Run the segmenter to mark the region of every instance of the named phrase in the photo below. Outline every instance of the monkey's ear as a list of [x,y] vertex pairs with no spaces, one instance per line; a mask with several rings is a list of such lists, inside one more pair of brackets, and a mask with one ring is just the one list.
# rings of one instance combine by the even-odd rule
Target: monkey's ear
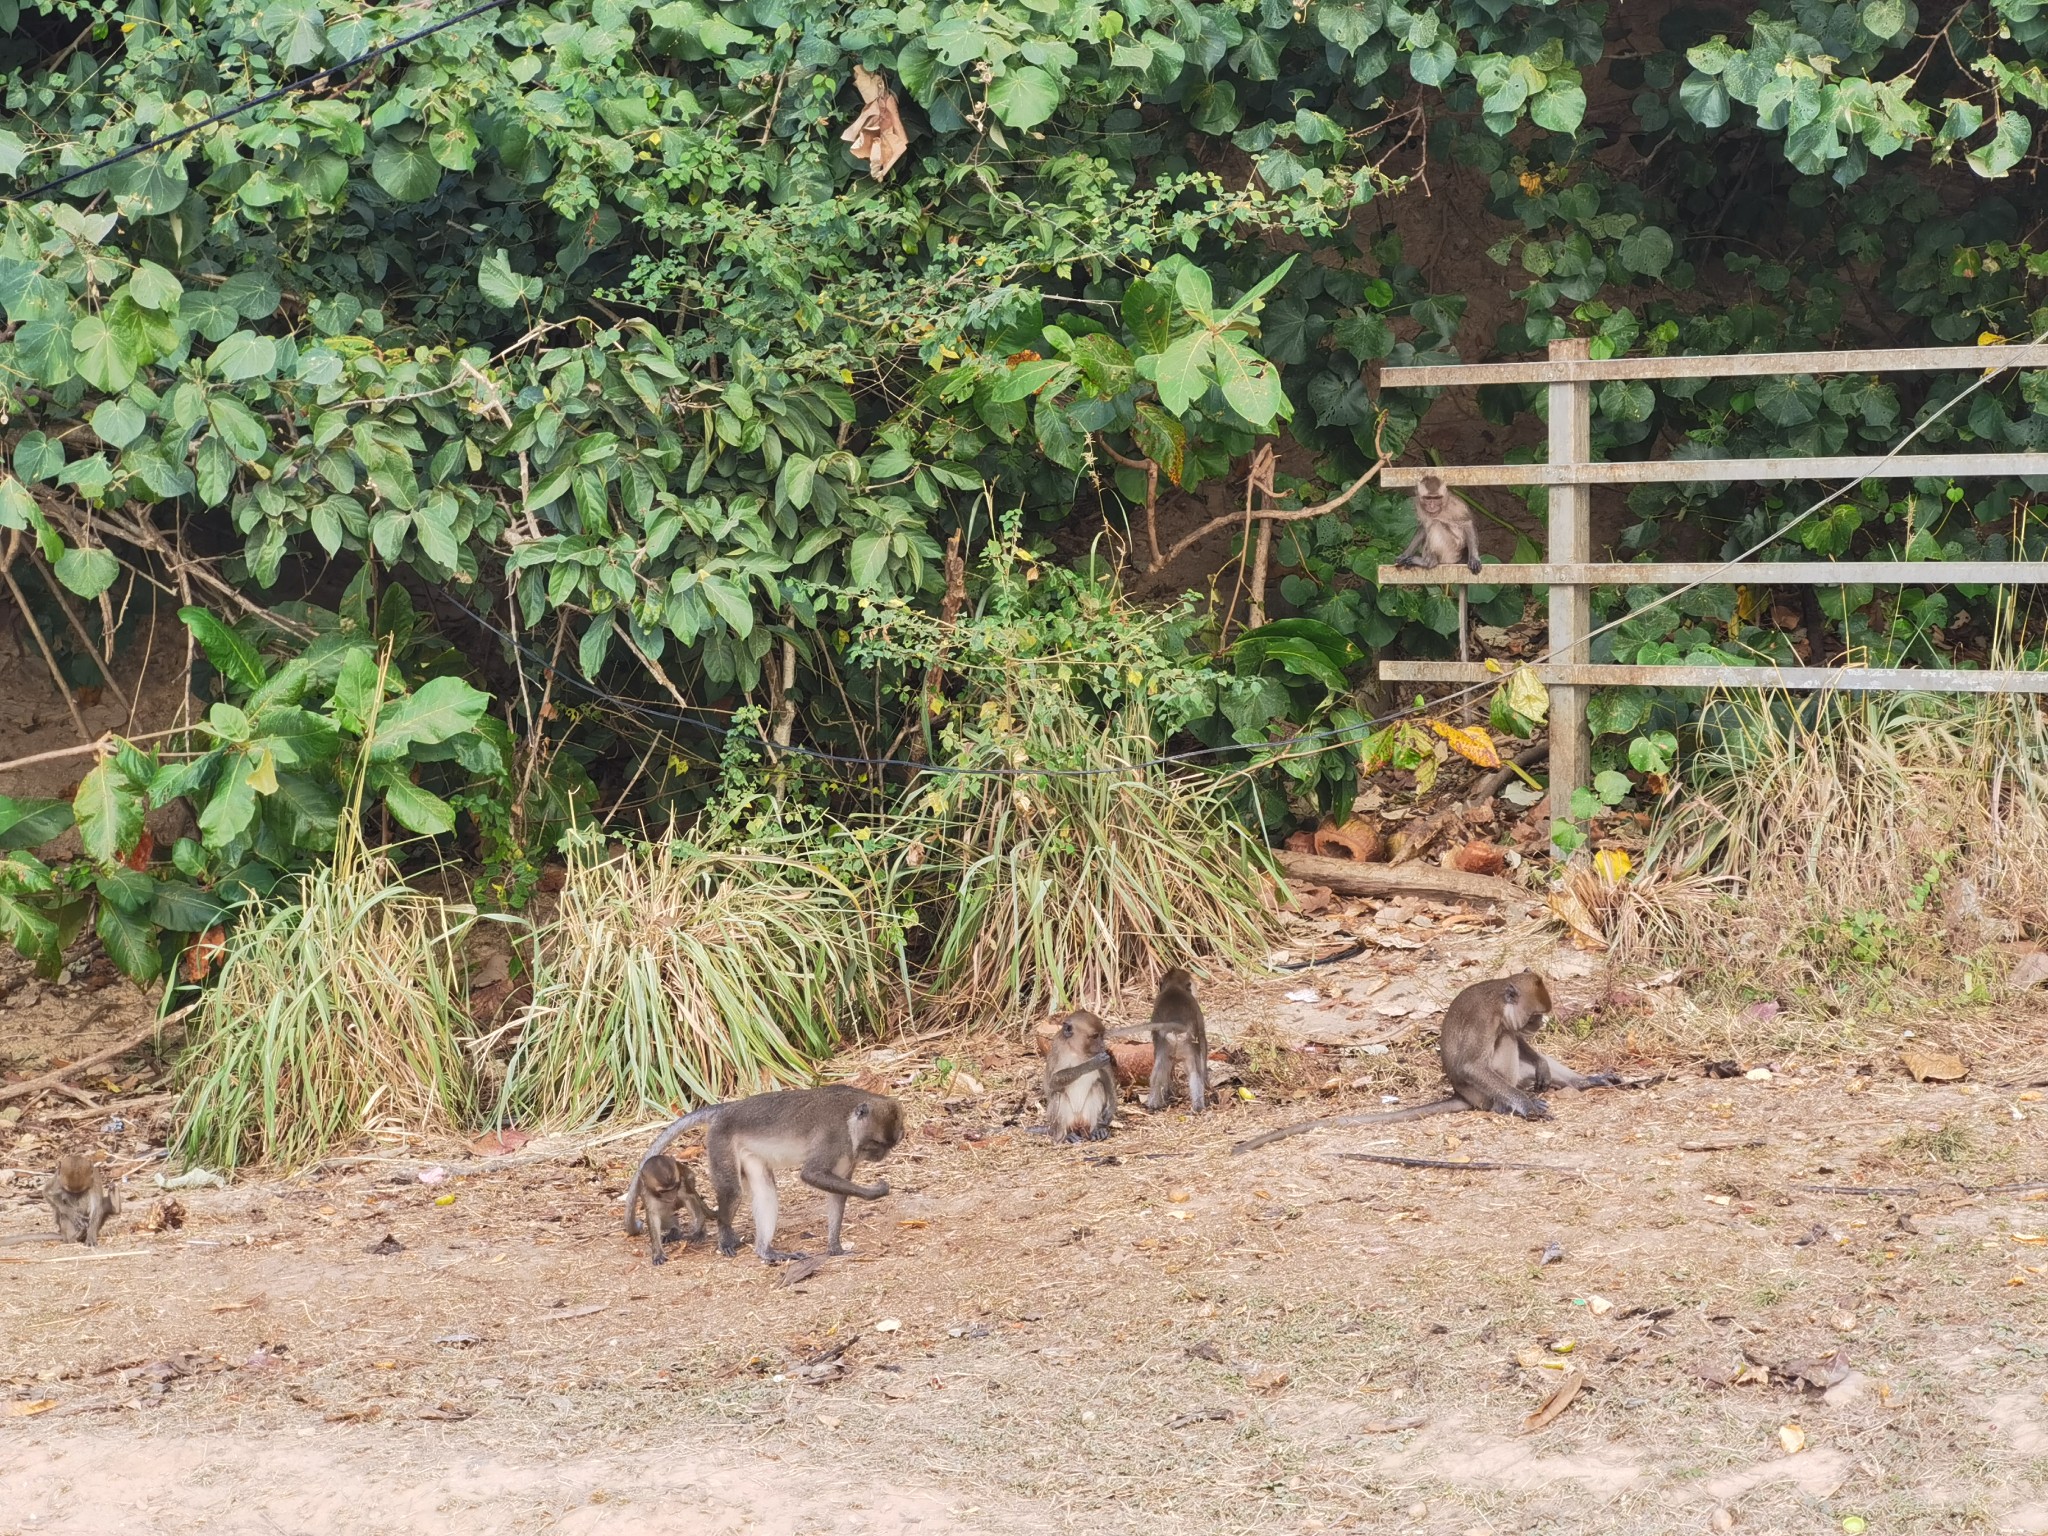
[[854,1113],[854,1118],[863,1120],[870,1117],[870,1107],[865,1103],[858,1105]]
[[1520,992],[1516,985],[1511,982],[1504,985],[1503,998],[1504,1003],[1510,1006],[1518,1004],[1520,1000]]

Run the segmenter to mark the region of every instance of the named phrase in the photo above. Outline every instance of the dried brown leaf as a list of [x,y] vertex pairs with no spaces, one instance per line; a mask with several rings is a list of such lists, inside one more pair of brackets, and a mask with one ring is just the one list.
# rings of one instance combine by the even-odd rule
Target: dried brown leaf
[[1545,1428],[1560,1416],[1578,1395],[1586,1383],[1587,1375],[1582,1369],[1572,1369],[1543,1403],[1524,1419],[1520,1433],[1529,1434]]
[[1968,1074],[1968,1068],[1961,1058],[1950,1053],[1916,1048],[1908,1048],[1900,1052],[1900,1060],[1916,1081],[1952,1082],[1963,1080]]

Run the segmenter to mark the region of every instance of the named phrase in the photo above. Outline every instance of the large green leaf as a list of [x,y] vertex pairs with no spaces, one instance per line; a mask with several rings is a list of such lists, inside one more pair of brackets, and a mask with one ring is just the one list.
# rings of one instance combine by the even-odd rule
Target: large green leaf
[[118,756],[101,760],[81,781],[72,804],[86,853],[100,864],[110,864],[127,855],[138,843],[149,804],[146,785],[131,778]]
[[428,147],[422,144],[407,145],[388,140],[378,145],[372,159],[372,174],[377,183],[395,200],[402,203],[420,202],[430,197],[438,190],[443,169]]
[[1033,128],[1050,118],[1061,99],[1060,85],[1052,75],[1037,66],[1028,65],[1012,69],[995,80],[988,87],[988,105],[1005,127],[1021,130]]
[[187,607],[180,610],[179,617],[191,632],[213,666],[231,681],[250,691],[261,687],[266,678],[266,672],[256,652],[242,637],[207,610],[196,607]]
[[145,984],[155,980],[161,972],[161,955],[157,942],[158,929],[146,916],[128,912],[104,898],[99,904],[95,931],[109,958],[131,980]]
[[110,550],[99,547],[74,547],[65,551],[53,565],[54,574],[66,588],[84,598],[95,598],[112,587],[119,574],[119,562]]
[[454,808],[445,800],[405,780],[395,780],[386,787],[385,796],[393,817],[409,830],[422,835],[443,835],[453,830],[455,823]]
[[426,682],[416,692],[387,704],[377,720],[369,754],[372,762],[388,762],[402,757],[414,743],[437,744],[474,727],[490,705],[490,696],[457,677],[436,677]]
[[1183,415],[1210,387],[1209,367],[1213,338],[1208,331],[1196,331],[1175,341],[1156,360],[1154,379],[1162,403],[1168,411],[1177,416]]
[[221,777],[197,822],[207,846],[224,847],[248,829],[258,810],[258,795],[250,779],[257,763],[246,751],[228,753]]
[[0,794],[0,852],[34,848],[51,841],[73,825],[74,817],[71,805],[61,799],[17,799]]
[[97,315],[88,315],[77,320],[71,328],[70,341],[75,354],[72,363],[78,373],[89,384],[109,394],[120,394],[134,381],[137,371],[136,360],[122,338]]

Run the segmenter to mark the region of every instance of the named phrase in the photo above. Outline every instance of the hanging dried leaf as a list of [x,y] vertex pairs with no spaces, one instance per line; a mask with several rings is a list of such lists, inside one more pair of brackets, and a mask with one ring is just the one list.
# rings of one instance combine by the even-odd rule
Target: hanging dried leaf
[[1524,1419],[1520,1433],[1529,1434],[1541,1430],[1557,1419],[1574,1400],[1586,1383],[1587,1375],[1582,1369],[1570,1370],[1559,1385],[1540,1406]]
[[881,181],[907,150],[907,138],[894,97],[882,77],[856,64],[853,71],[855,84],[866,103],[865,109],[841,135],[855,157],[867,162],[872,180]]
[[1490,770],[1499,768],[1502,764],[1498,752],[1484,728],[1480,727],[1462,727],[1432,720],[1430,726],[1457,753],[1479,767]]

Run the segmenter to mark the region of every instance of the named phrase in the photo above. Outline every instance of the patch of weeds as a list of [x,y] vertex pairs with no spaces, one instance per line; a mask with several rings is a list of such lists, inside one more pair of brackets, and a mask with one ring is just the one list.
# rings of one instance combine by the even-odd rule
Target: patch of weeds
[[1931,1130],[1921,1128],[1905,1133],[1885,1145],[1885,1152],[1901,1161],[1935,1162],[1948,1167],[1960,1167],[1975,1149],[1975,1137],[1968,1126],[1955,1120],[1944,1120],[1939,1128]]

